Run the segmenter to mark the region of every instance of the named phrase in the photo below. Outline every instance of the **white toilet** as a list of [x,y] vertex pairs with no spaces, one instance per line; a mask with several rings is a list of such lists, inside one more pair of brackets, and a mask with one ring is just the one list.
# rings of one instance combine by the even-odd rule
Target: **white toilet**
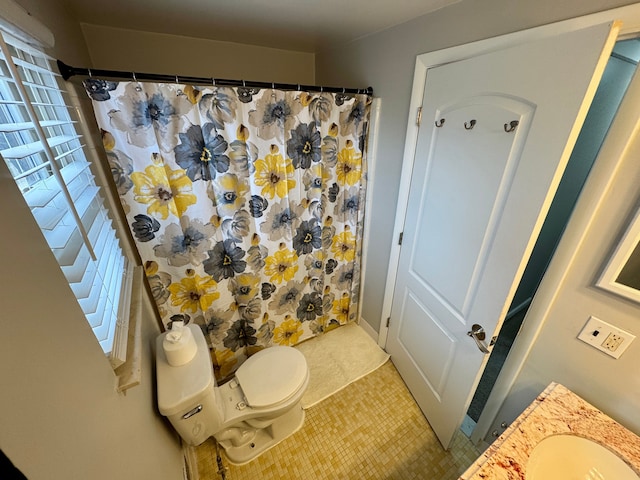
[[239,367],[233,379],[220,386],[216,383],[209,349],[200,327],[196,325],[187,325],[197,345],[192,359],[182,365],[174,366],[169,362],[163,346],[163,341],[169,332],[160,335],[156,342],[156,363],[158,402],[160,413],[167,417],[183,439],[191,445],[199,445],[212,435],[225,450],[230,461],[235,464],[246,463],[299,429],[305,420],[300,400],[308,384],[309,373],[305,357],[296,348],[280,346],[267,348],[250,357]]

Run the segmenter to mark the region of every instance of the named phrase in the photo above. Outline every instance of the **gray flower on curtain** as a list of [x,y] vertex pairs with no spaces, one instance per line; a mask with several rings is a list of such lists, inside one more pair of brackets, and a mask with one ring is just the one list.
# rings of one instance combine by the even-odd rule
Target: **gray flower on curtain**
[[213,343],[221,343],[226,335],[226,332],[230,324],[230,321],[234,313],[232,310],[208,310],[206,313],[207,318],[205,325],[205,332]]
[[323,159],[324,163],[327,167],[334,167],[337,163],[338,143],[335,137],[328,135],[324,137],[321,149]]
[[343,111],[340,115],[340,122],[341,134],[344,135],[352,134],[356,137],[359,137],[362,133],[365,121],[367,117],[367,106],[364,100],[356,100],[350,109]]
[[231,150],[229,156],[233,163],[235,171],[244,175],[247,176],[254,171],[253,163],[258,157],[258,148],[254,143],[241,141],[242,140],[235,140],[230,144]]
[[335,272],[335,274],[332,278],[332,283],[336,288],[340,290],[344,290],[349,289],[354,279],[354,263],[353,262],[340,266]]
[[249,206],[251,214],[254,218],[258,218],[262,217],[263,213],[268,207],[269,204],[267,199],[263,197],[257,195],[253,195],[249,203]]
[[293,238],[293,246],[299,256],[303,254],[311,253],[314,249],[318,249],[322,247],[321,228],[317,223],[317,219],[314,218],[308,221],[303,221],[298,228],[296,234]]
[[307,272],[308,276],[313,277],[317,277],[323,274],[323,265],[324,267],[323,258],[324,256],[322,250],[317,250],[306,256],[304,262]]
[[268,300],[276,290],[276,286],[272,283],[264,282],[261,286],[261,298],[264,300]]
[[259,298],[254,298],[249,301],[246,305],[240,305],[239,308],[240,313],[243,319],[249,320],[251,321],[256,319],[262,315],[262,300]]
[[133,183],[129,175],[133,172],[133,166],[131,158],[122,152],[117,150],[116,150],[106,152],[107,158],[114,181],[119,195],[124,195],[133,187]]
[[241,273],[245,271],[247,263],[243,259],[245,252],[231,240],[225,240],[217,243],[212,250],[208,251],[209,258],[203,262],[205,272],[213,277],[216,282],[220,282],[224,278],[231,278],[237,273]]
[[333,99],[331,94],[323,93],[317,95],[312,98],[308,106],[310,112],[315,122],[319,124],[328,120],[330,116],[333,106]]
[[93,100],[100,101],[105,101],[111,98],[109,92],[115,90],[119,84],[115,82],[98,79],[89,78],[83,82],[86,90],[89,95]]
[[234,352],[242,348],[254,345],[257,343],[256,331],[245,319],[236,320],[227,331],[227,334],[223,341],[224,346],[230,349]]
[[290,204],[287,198],[276,204],[273,204],[267,216],[267,220],[260,225],[260,230],[264,233],[268,234],[270,240],[275,241],[283,238],[289,240],[292,238],[292,232],[297,225],[304,211],[304,207],[300,205]]
[[253,99],[253,95],[256,95],[260,90],[259,88],[245,87],[238,87],[237,90],[238,99],[243,103],[250,103]]
[[297,168],[307,169],[311,166],[312,162],[315,163],[321,161],[321,134],[317,131],[315,123],[311,123],[307,124],[301,123],[293,130],[291,130],[291,137],[287,142],[287,155],[291,158],[293,166]]
[[200,265],[208,256],[207,252],[210,247],[210,240],[215,234],[216,228],[210,224],[203,224],[199,219],[191,219],[184,216],[180,219],[183,226],[173,223],[166,226],[165,233],[159,237],[160,243],[153,247],[156,256],[162,258],[166,258],[169,265],[178,267],[190,264],[195,265]]
[[131,225],[135,238],[142,242],[147,242],[155,238],[155,234],[160,228],[160,223],[155,219],[143,214],[139,214],[134,216],[135,221]]
[[[177,99],[174,103],[170,100],[155,86],[145,85],[145,90],[137,91],[138,84],[130,83],[125,88],[124,94],[116,98],[119,108],[110,110],[108,114],[112,125],[118,130],[126,133],[128,143],[143,148],[159,145],[163,151],[169,151],[175,145],[173,132],[178,131],[180,122],[179,118],[188,109],[189,102]],[[153,92],[154,87],[159,91]]]
[[239,243],[243,241],[243,239],[249,235],[252,223],[249,214],[244,210],[238,210],[233,216],[233,218],[226,219],[222,222],[221,227],[222,233],[224,238]]
[[280,315],[294,311],[298,305],[303,293],[305,287],[304,283],[293,280],[280,288],[269,304],[269,309],[275,313]]
[[354,187],[342,191],[337,198],[336,206],[338,212],[344,215],[344,219],[351,222],[356,223],[358,213],[360,206],[360,198],[358,189]]
[[[150,268],[147,264],[145,266],[146,273],[152,295],[156,304],[161,305],[167,302],[170,295],[168,287],[171,283],[172,278],[170,274],[166,272],[157,272],[157,266]],[[150,273],[154,271],[155,269],[156,273]],[[156,263],[154,262],[146,262],[149,263]]]
[[312,292],[304,295],[300,301],[299,305],[296,312],[297,318],[301,321],[311,321],[316,319],[316,317],[322,315],[322,297],[316,292]]
[[216,172],[223,173],[228,170],[230,161],[229,157],[225,155],[228,145],[222,136],[218,134],[213,123],[207,123],[201,127],[197,125],[190,126],[186,132],[179,134],[180,142],[174,149],[176,163],[182,167],[192,181],[203,180],[207,181],[216,178]]
[[[265,260],[268,255],[268,249],[258,243],[259,241],[259,236],[256,234],[254,234],[254,240],[252,240],[252,245],[247,251],[247,263],[251,269],[257,272],[261,270],[265,265]],[[257,236],[257,242],[255,239]]]
[[232,123],[236,121],[236,103],[235,94],[232,88],[223,87],[213,89],[212,93],[206,94],[202,96],[198,103],[200,114],[211,121],[215,125],[216,129],[223,130],[225,127],[225,123]]
[[284,92],[272,90],[265,90],[260,98],[256,103],[256,110],[252,110],[249,114],[249,121],[251,125],[257,128],[258,137],[267,140],[275,138],[282,142],[284,132],[290,130],[295,122],[295,118],[302,109],[302,105],[292,92]]

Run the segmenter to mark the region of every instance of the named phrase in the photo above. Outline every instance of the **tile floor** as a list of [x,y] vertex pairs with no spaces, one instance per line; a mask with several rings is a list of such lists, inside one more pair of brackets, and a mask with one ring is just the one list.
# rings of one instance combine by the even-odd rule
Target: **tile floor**
[[195,449],[200,480],[210,480],[351,479],[418,479],[441,480],[456,479],[477,457],[480,453],[462,433],[457,433],[449,453],[444,451],[435,436],[392,363],[388,361],[383,366],[306,411],[305,423],[300,430],[253,461],[241,466],[231,465],[222,452],[221,459],[224,466],[224,475],[218,472],[215,443],[212,438]]

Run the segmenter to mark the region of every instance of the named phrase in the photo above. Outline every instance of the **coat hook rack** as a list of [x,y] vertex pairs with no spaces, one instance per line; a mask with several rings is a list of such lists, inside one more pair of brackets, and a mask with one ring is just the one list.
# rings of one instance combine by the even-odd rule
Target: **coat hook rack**
[[473,129],[476,123],[476,121],[474,118],[467,123],[467,122],[464,123],[464,127],[466,130],[470,130]]
[[438,128],[442,127],[444,124],[445,123],[445,119],[443,118],[438,121],[435,122],[435,126]]
[[512,121],[508,124],[504,124],[504,131],[508,133],[513,132],[519,124],[519,121],[515,120],[513,121]]

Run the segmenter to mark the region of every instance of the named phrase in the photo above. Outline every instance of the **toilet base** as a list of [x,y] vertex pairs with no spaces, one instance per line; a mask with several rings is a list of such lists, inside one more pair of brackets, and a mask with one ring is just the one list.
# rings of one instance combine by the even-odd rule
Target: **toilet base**
[[286,413],[274,420],[269,426],[257,430],[253,439],[249,442],[240,446],[235,446],[228,440],[223,440],[218,442],[224,449],[229,462],[235,465],[241,465],[251,461],[301,428],[304,422],[305,413],[299,402],[298,404]]

